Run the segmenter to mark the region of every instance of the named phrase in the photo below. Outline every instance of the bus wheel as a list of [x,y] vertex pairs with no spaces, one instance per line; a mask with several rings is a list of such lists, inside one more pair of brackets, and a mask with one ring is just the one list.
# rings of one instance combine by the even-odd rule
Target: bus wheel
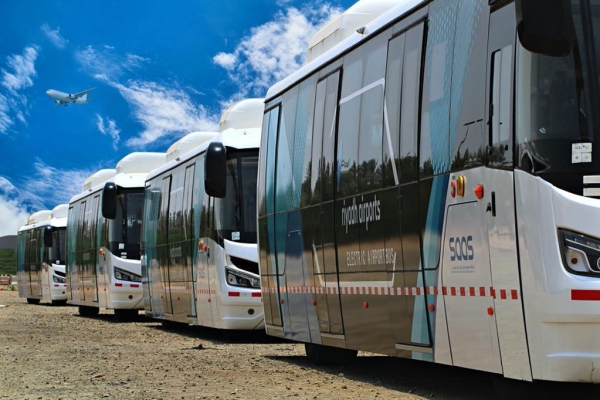
[[320,365],[346,365],[351,363],[356,357],[358,352],[354,350],[340,348],[309,343],[305,343],[305,349],[307,357],[313,364]]
[[99,308],[97,307],[83,306],[79,306],[79,314],[82,316],[86,317],[90,317],[97,316],[99,312]]
[[138,310],[124,309],[115,309],[114,311],[115,319],[119,321],[124,321],[134,319],[139,314]]
[[52,305],[55,306],[65,306],[67,303],[67,301],[65,300],[52,300]]
[[40,303],[40,299],[28,298],[27,299],[27,303],[30,304],[38,304]]

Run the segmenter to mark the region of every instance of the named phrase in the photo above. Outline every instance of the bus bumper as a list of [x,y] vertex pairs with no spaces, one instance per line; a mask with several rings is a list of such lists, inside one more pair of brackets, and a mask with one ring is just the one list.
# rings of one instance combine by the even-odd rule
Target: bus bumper
[[114,309],[131,309],[144,310],[143,291],[141,283],[117,283],[113,284],[109,308]]
[[62,283],[53,283],[50,287],[50,300],[53,301],[66,301],[67,299],[66,288],[66,284]]

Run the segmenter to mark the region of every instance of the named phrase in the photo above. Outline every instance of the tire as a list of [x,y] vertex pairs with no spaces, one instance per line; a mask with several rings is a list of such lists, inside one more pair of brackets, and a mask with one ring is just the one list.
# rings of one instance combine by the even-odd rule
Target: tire
[[52,303],[53,306],[65,306],[67,303],[67,301],[65,300],[53,300]]
[[99,313],[99,308],[97,307],[83,306],[79,306],[79,314],[84,317],[90,317],[97,316]]
[[139,314],[138,310],[124,309],[115,309],[114,311],[115,319],[119,321],[126,321],[131,320],[138,316]]
[[347,365],[352,363],[357,356],[358,351],[354,350],[321,345],[310,343],[305,343],[305,349],[307,357],[312,364],[319,365]]
[[34,304],[36,305],[40,303],[40,299],[28,298],[27,299],[27,303],[30,304]]

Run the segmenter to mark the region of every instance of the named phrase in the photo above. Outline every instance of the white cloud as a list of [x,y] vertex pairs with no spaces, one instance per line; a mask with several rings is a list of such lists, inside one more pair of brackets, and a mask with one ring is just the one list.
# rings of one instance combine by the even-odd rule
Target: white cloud
[[38,54],[38,48],[35,46],[30,46],[25,48],[22,55],[12,55],[8,57],[7,65],[12,71],[8,71],[2,68],[2,85],[11,92],[15,92],[21,89],[33,86],[33,82],[32,77],[37,75],[34,64]]
[[14,184],[4,177],[0,176],[0,236],[16,234],[19,227],[25,224],[30,213],[41,210],[54,208],[58,204],[68,203],[71,197],[82,192],[85,179],[100,168],[89,170],[68,170],[56,168],[46,164],[38,159],[34,164],[34,173],[24,181],[19,183],[20,190],[17,190]]
[[326,3],[318,3],[298,9],[294,7],[289,7],[283,12],[278,13],[273,20],[262,25],[251,29],[250,34],[242,39],[232,53],[219,53],[213,57],[213,62],[227,70],[229,78],[238,86],[239,93],[235,94],[232,99],[239,99],[253,95],[263,96],[268,88],[274,83],[282,79],[296,70],[302,65],[305,59],[308,43],[313,34],[324,24],[339,14],[343,10]]
[[232,70],[235,66],[237,59],[236,55],[234,54],[221,52],[214,56],[213,58],[213,62],[218,65],[226,69],[227,70]]
[[203,105],[196,105],[185,91],[177,87],[166,87],[154,82],[134,80],[123,84],[115,82],[108,83],[118,89],[123,98],[130,104],[134,118],[145,128],[139,135],[126,141],[127,146],[140,148],[164,139],[180,134],[195,131],[214,131],[218,129],[219,116],[209,113]]
[[0,236],[11,235],[16,235],[20,227],[26,223],[29,213],[26,206],[19,201],[18,192],[12,183],[0,175]]
[[68,42],[68,40],[63,37],[60,33],[60,27],[54,30],[50,27],[48,23],[46,23],[41,26],[41,29],[47,37],[56,47],[61,49],[65,48],[65,47]]
[[0,68],[1,77],[0,84],[4,91],[0,93],[0,134],[7,133],[17,120],[26,123],[25,115],[27,114],[27,97],[19,92],[29,87],[33,86],[33,79],[37,74],[35,67],[35,61],[38,55],[38,46],[29,46],[24,48],[22,55],[18,54],[14,54],[7,57],[5,68]]
[[150,59],[133,54],[120,55],[113,52],[115,48],[112,46],[105,45],[101,48],[95,48],[90,45],[83,49],[75,52],[75,59],[81,65],[85,72],[93,76],[104,76],[106,80],[114,80],[119,78],[124,72],[131,71],[140,67]]
[[21,184],[20,197],[23,202],[30,205],[31,209],[36,210],[51,208],[59,204],[68,203],[71,197],[82,192],[85,179],[100,168],[92,169],[70,170],[62,169],[50,166],[38,159],[34,164],[34,174]]
[[[123,98],[128,102],[133,116],[143,127],[142,132],[125,141],[126,145],[133,148],[143,148],[151,144],[167,140],[175,136],[195,131],[217,131],[220,115],[215,115],[207,110],[203,105],[196,104],[190,97],[189,93],[203,94],[192,88],[184,89],[181,85],[175,84],[164,85],[156,82],[139,80],[130,80],[124,83],[118,79],[126,72],[141,67],[143,63],[149,62],[149,59],[133,54],[120,55],[113,52],[114,47],[106,46],[102,49],[89,47],[76,53],[76,58],[88,74],[101,81],[117,89]],[[100,132],[111,135],[115,145],[120,139],[120,131],[116,126],[115,122],[97,115],[96,124]]]
[[0,133],[6,132],[14,122],[11,116],[9,103],[7,98],[0,93]]
[[116,123],[113,119],[106,118],[106,122],[103,117],[98,114],[96,114],[97,121],[96,122],[98,130],[103,134],[112,137],[113,147],[116,151],[118,142],[120,141],[120,134],[121,130],[117,128]]

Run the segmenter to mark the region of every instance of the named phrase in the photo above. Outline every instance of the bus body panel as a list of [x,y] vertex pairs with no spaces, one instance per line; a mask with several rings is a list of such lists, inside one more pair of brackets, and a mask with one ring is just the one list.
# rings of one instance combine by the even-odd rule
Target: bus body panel
[[[520,261],[523,279],[524,302],[533,378],[545,380],[599,382],[600,377],[595,368],[600,360],[600,343],[597,336],[600,331],[600,317],[598,310],[600,283],[597,278],[574,275],[565,269],[560,252],[560,242],[557,229],[565,229],[600,238],[600,231],[589,221],[597,221],[600,216],[600,204],[598,200],[575,195],[556,188],[541,179],[520,171],[515,171],[516,206],[519,236]],[[587,298],[580,294],[592,294]]]
[[[66,289],[64,240],[66,220],[66,205],[59,205],[54,210],[35,213],[30,216],[27,224],[20,228],[18,232],[17,257],[17,278],[19,286],[19,297],[46,302],[63,302],[67,300]],[[53,243],[52,247],[46,247],[44,243],[44,233],[45,229],[52,229],[52,237]],[[47,213],[46,217],[41,220],[35,218],[42,213]]]
[[[256,244],[241,236],[247,232],[234,229],[221,237],[217,233],[218,229],[231,229],[226,224],[228,218],[243,218],[244,213],[250,213],[246,219],[253,220],[254,200],[248,201],[253,207],[243,207],[244,194],[240,192],[239,198],[216,199],[206,195],[204,186],[206,142],[191,150],[181,157],[152,172],[146,184],[144,214],[142,234],[143,247],[142,266],[145,314],[150,317],[167,321],[225,329],[251,330],[264,328],[264,316],[259,289],[234,286],[228,283],[228,268],[249,276],[251,271],[244,269],[246,264],[256,266],[256,281],[259,282]],[[260,130],[256,128],[240,129],[229,128],[213,139],[222,142],[227,148],[229,160],[242,160],[240,165],[231,161],[230,171],[234,171],[241,185],[244,181],[244,162],[252,168],[252,153],[256,152]],[[237,209],[234,217],[221,213],[221,207],[229,207],[232,200],[244,210]],[[242,113],[234,107],[234,113],[228,112],[231,117],[239,117]],[[228,187],[229,191],[245,190],[241,187]]]

